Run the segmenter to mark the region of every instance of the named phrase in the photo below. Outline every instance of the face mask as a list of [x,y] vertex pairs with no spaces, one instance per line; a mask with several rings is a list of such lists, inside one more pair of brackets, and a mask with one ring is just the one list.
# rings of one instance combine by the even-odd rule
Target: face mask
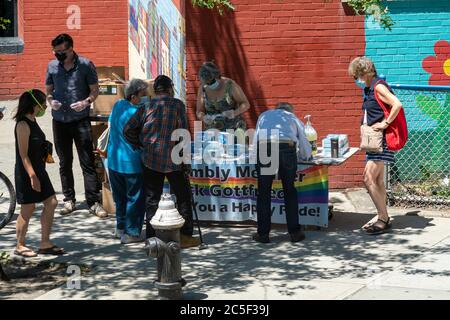
[[141,97],[139,104],[140,106],[145,105],[150,103],[150,99],[149,96],[145,96]]
[[40,109],[36,115],[36,117],[41,117],[45,115],[46,110],[44,109]]
[[208,86],[209,89],[212,90],[216,90],[219,86],[220,85],[219,81],[215,80],[215,82],[209,85]]
[[64,62],[66,60],[67,56],[68,55],[64,52],[57,52],[59,53],[55,53],[55,57],[61,62]]

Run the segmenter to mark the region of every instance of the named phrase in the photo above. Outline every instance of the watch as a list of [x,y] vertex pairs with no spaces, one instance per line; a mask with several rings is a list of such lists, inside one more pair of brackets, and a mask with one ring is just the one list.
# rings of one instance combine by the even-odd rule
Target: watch
[[385,119],[385,123],[388,125],[392,124],[386,120]]

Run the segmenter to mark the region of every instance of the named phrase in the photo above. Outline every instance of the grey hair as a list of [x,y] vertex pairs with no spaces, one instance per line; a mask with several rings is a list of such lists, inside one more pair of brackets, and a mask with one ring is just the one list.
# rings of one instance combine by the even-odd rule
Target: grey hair
[[200,66],[199,75],[201,82],[205,83],[209,82],[214,79],[220,78],[221,77],[221,73],[217,65],[212,62],[205,62],[201,67]]
[[374,63],[368,58],[364,56],[360,57],[358,57],[353,60],[349,65],[348,71],[349,75],[355,77],[355,78],[359,78],[366,75],[377,76],[377,72]]
[[125,97],[127,100],[131,100],[132,95],[136,96],[138,95],[140,91],[148,89],[148,85],[144,80],[140,79],[133,79],[128,82],[127,83],[124,90]]
[[276,109],[281,109],[289,112],[293,112],[294,106],[292,104],[285,102],[281,102],[276,105]]

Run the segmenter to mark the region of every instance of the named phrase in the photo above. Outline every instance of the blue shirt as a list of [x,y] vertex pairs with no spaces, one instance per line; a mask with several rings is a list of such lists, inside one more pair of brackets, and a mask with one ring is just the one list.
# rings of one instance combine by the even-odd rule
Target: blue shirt
[[[257,122],[254,142],[268,140],[273,141],[277,141],[276,131],[272,130],[277,128],[279,135],[279,142],[288,141],[292,141],[296,143],[297,149],[297,156],[298,160],[309,160],[312,154],[311,145],[307,139],[305,133],[305,129],[303,123],[292,113],[282,109],[275,109],[263,112],[259,117]],[[265,135],[260,132],[264,129],[267,130]]]
[[91,61],[81,56],[75,55],[74,63],[74,67],[67,71],[62,63],[56,59],[51,61],[48,65],[46,77],[46,85],[54,85],[54,90],[52,94],[54,99],[62,103],[62,107],[57,110],[52,110],[53,119],[59,122],[68,123],[77,121],[85,118],[89,116],[90,109],[89,107],[78,113],[69,106],[76,102],[84,100],[88,98],[90,94],[90,90],[89,85],[93,85],[98,83],[98,78],[95,66]]
[[123,99],[118,101],[113,107],[112,113],[109,118],[109,122],[110,130],[107,154],[108,160],[108,168],[119,173],[130,174],[137,174],[142,172],[141,159],[141,150],[133,150],[133,148],[126,140],[123,134],[124,126],[136,112],[138,110],[138,106],[133,105],[127,100]]

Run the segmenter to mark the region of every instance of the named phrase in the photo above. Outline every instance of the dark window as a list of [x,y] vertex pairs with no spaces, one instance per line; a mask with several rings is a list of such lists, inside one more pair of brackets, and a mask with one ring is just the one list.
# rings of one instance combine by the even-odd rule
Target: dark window
[[17,0],[0,0],[0,17],[11,21],[5,25],[6,29],[0,28],[0,37],[17,37]]
[[23,39],[19,38],[18,31],[18,17],[17,4],[18,0],[0,0],[0,17],[10,21],[5,24],[5,29],[0,27],[0,54],[15,54],[23,52],[24,46]]

